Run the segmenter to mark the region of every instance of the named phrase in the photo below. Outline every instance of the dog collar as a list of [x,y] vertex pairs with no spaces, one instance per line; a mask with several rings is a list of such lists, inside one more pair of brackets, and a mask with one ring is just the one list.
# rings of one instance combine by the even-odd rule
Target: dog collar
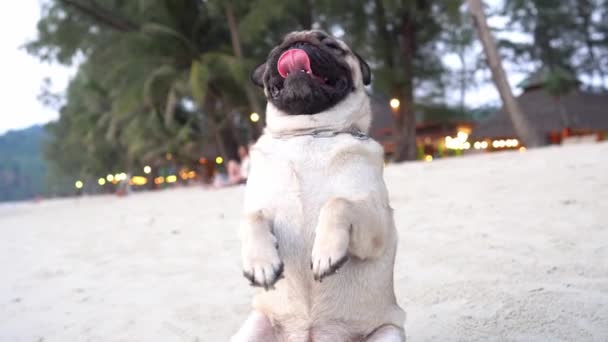
[[356,127],[352,127],[344,130],[321,129],[305,130],[282,134],[269,132],[272,137],[278,139],[284,139],[303,136],[311,136],[314,138],[329,138],[337,136],[341,134],[349,134],[357,139],[362,140],[366,140],[370,138],[369,135],[362,131]]

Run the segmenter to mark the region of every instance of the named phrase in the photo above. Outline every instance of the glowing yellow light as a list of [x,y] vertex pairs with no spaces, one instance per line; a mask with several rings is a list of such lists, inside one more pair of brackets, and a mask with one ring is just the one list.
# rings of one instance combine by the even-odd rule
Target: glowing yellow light
[[114,181],[122,181],[127,179],[127,177],[126,173],[122,172],[124,173],[115,174],[114,177]]
[[527,149],[527,148],[523,146],[519,148],[520,153],[521,152],[525,152]]
[[164,177],[160,176],[161,177],[157,177],[154,179],[154,183],[157,185],[163,184],[165,181]]
[[430,162],[434,160],[433,159],[432,155],[425,155],[424,159],[426,162]]
[[513,143],[513,147],[515,147],[519,146],[519,141],[517,139],[513,139],[512,141]]
[[458,131],[457,135],[456,137],[446,136],[445,139],[445,144],[446,148],[453,150],[457,150],[470,149],[471,147],[471,143],[467,141],[469,135],[467,132],[463,131]]
[[106,183],[106,179],[104,178],[100,178],[98,179],[98,183],[100,186],[104,186]]
[[462,131],[458,131],[457,136],[458,139],[462,141],[466,141],[468,138],[469,134],[466,132]]
[[215,160],[216,164],[220,165],[223,164],[224,160],[221,156],[217,156]]
[[166,182],[169,183],[175,183],[177,180],[177,176],[175,175],[171,175],[166,177]]
[[498,148],[499,146],[499,142],[498,140],[494,140],[492,143],[492,145],[494,148]]
[[481,145],[480,145],[482,149],[487,149],[489,145],[487,141],[485,141],[481,142]]
[[142,186],[146,184],[147,184],[148,181],[146,177],[140,176],[135,176],[131,178],[130,183],[138,186]]
[[195,171],[192,171],[188,172],[188,178],[191,179],[195,178],[196,177],[196,173]]
[[78,189],[82,189],[84,185],[85,184],[81,181],[79,180],[75,182],[75,187]]
[[475,142],[473,146],[475,150],[476,149],[477,150],[481,148],[481,144],[478,140],[477,142]]
[[471,134],[472,131],[470,127],[464,126],[461,126],[457,127],[457,129],[458,132],[463,132],[467,134],[467,136]]
[[114,176],[112,174],[108,174],[106,178],[108,182],[113,182],[114,180]]
[[250,114],[250,120],[255,123],[257,123],[260,119],[260,117],[258,113],[254,112]]
[[144,173],[146,174],[150,174],[152,170],[150,166],[145,166],[143,169]]
[[389,103],[391,108],[395,109],[395,110],[399,108],[400,106],[400,100],[396,98],[392,98]]

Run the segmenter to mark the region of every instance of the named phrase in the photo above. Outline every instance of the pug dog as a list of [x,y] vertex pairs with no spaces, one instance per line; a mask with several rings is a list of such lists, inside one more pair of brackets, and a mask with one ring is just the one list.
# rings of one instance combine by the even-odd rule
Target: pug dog
[[244,215],[241,227],[243,273],[252,285],[260,287],[253,301],[253,311],[231,341],[236,342],[405,342],[404,325],[405,313],[396,302],[393,284],[393,273],[397,242],[397,234],[383,176],[383,147],[366,135],[371,121],[369,98],[364,87],[370,83],[370,69],[366,62],[341,41],[319,30],[291,32],[270,53],[266,62],[256,68],[252,75],[252,82],[263,88],[268,101],[266,112],[267,124],[264,133],[251,150],[251,169],[246,188]]

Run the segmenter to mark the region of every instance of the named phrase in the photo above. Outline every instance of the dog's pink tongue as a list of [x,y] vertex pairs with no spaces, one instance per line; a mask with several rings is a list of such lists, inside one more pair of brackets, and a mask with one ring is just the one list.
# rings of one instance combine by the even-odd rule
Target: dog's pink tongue
[[291,49],[284,52],[280,57],[277,64],[277,68],[280,75],[285,79],[289,73],[297,72],[301,72],[303,71],[307,73],[312,74],[310,65],[310,61],[308,56],[304,50],[298,49]]

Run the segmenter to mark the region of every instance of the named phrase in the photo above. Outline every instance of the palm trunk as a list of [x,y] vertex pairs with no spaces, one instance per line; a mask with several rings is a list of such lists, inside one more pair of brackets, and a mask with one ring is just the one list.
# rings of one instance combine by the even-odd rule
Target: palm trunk
[[304,29],[308,30],[312,29],[313,21],[313,9],[314,7],[313,0],[306,0],[305,2],[304,11],[302,19],[302,24]]
[[465,49],[461,46],[458,53],[458,56],[462,66],[462,69],[460,75],[460,108],[461,114],[465,114],[465,107],[467,83],[467,70],[465,56]]
[[413,62],[416,48],[415,39],[415,26],[414,19],[409,13],[405,13],[403,18],[402,27],[402,57],[401,62],[404,72],[404,78],[405,82],[398,92],[400,96],[400,108],[396,120],[396,147],[395,154],[393,158],[395,162],[399,162],[409,160],[415,160],[417,156],[416,139],[416,125],[413,95]]
[[[396,90],[395,95],[399,98],[401,102],[399,110],[396,114],[394,135],[396,146],[393,160],[397,162],[416,159],[415,122],[413,95],[413,62],[415,47],[415,30],[414,23],[410,15],[406,14],[403,21],[402,34],[403,40],[402,58],[400,61],[404,69],[406,82],[404,86],[399,86]],[[375,0],[375,22],[378,32],[380,40],[380,50],[382,54],[382,58],[388,69],[393,69],[395,64],[392,39],[387,29],[386,11],[382,0]],[[394,84],[392,78],[389,83]]]
[[504,106],[510,118],[516,133],[526,146],[531,147],[541,146],[542,142],[538,134],[533,128],[527,118],[522,111],[512,92],[493,38],[489,29],[483,9],[481,0],[467,0],[473,21],[484,50],[493,78],[496,87],[501,97]]
[[391,69],[394,67],[393,40],[387,29],[387,24],[386,13],[383,2],[382,0],[375,0],[375,24],[377,28],[379,37],[379,43],[381,47],[382,59],[386,64],[387,68]]
[[[231,41],[235,56],[243,64],[244,60],[241,41],[238,27],[231,2],[226,0],[225,6],[225,10],[231,37]],[[260,115],[264,114],[256,96],[254,90],[248,81],[244,86],[247,99],[252,110]],[[256,123],[250,123],[253,135],[251,138],[255,138],[260,135],[261,129]]]
[[226,150],[221,131],[217,124],[215,122],[213,118],[212,117],[209,121],[210,127],[213,132],[217,150],[220,157],[221,156],[227,159],[227,154]]
[[[201,120],[201,125],[200,127],[202,133],[207,129],[212,132],[216,147],[217,153],[224,158],[227,158],[226,148],[223,140],[221,134],[220,128],[215,120],[214,110],[216,106],[215,99],[209,91],[203,100],[202,107],[204,112],[208,117],[207,123],[208,127],[204,127],[202,124],[203,120]],[[201,149],[202,149],[203,144],[201,144]],[[201,154],[203,154],[201,150]]]
[[166,127],[171,127],[173,124],[175,115],[175,111],[177,107],[179,98],[176,92],[174,84],[172,85],[167,96],[167,98],[164,115],[164,123]]

